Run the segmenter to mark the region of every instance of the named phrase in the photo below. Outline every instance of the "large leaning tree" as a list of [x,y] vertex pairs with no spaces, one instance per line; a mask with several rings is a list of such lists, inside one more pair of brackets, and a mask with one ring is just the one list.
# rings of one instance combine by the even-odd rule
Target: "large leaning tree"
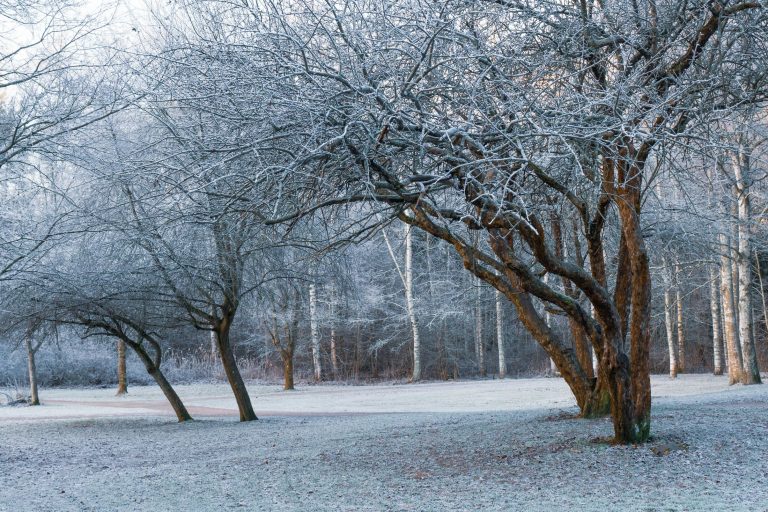
[[[503,293],[517,308],[521,320],[554,361],[571,388],[584,416],[599,414],[609,404],[617,443],[645,441],[650,434],[650,390],[649,367],[651,285],[642,214],[644,195],[665,155],[658,149],[683,142],[691,124],[708,123],[716,113],[711,104],[718,81],[707,80],[722,71],[708,53],[738,47],[732,40],[766,33],[766,17],[759,2],[622,2],[448,2],[425,4],[352,2],[273,13],[269,34],[251,44],[264,44],[263,59],[273,59],[286,94],[274,98],[275,132],[293,131],[306,146],[290,166],[293,189],[315,191],[298,215],[342,202],[365,201],[391,205],[400,219],[450,243],[461,256],[468,270]],[[600,361],[597,379],[590,379],[585,347],[558,338],[534,306],[534,297],[569,317],[579,340],[587,340]],[[736,24],[749,25],[753,30],[728,30]]]

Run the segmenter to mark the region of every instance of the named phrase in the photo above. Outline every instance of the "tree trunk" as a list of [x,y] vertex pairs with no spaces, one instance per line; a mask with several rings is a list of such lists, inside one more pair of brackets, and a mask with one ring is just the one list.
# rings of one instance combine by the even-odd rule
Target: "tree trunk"
[[735,307],[733,293],[733,277],[730,257],[730,241],[726,234],[721,233],[718,238],[721,249],[721,296],[723,304],[723,328],[727,350],[729,381],[730,386],[741,381],[742,377],[742,360],[737,323],[735,315]]
[[24,337],[24,341],[27,354],[27,361],[30,392],[30,400],[29,405],[33,406],[40,405],[38,390],[38,385],[37,381],[35,357],[37,349],[33,346],[32,333],[28,331]]
[[712,323],[713,355],[714,369],[713,371],[714,375],[723,375],[723,350],[720,311],[720,302],[718,286],[718,273],[715,265],[709,265],[710,281],[710,308]]
[[415,306],[413,287],[412,234],[412,230],[408,224],[404,224],[405,234],[405,248],[404,283],[407,311],[412,330],[413,368],[411,379],[413,382],[421,380],[422,376],[421,351],[420,337]]
[[500,291],[496,290],[495,294],[496,304],[496,330],[498,354],[498,368],[499,366],[498,375],[501,380],[506,377],[506,363],[504,342],[503,329],[502,304],[502,295]]
[[317,314],[317,303],[316,288],[314,284],[310,284],[309,289],[310,311],[310,327],[311,345],[313,365],[314,375],[314,379],[317,383],[322,380],[322,371],[320,355],[320,344]]
[[174,411],[179,422],[193,420],[180,398],[162,372],[142,346],[137,343],[125,340],[124,341],[127,345],[131,347],[145,366],[146,370],[158,385]]
[[484,356],[483,335],[483,316],[481,300],[481,294],[482,292],[479,279],[476,285],[475,318],[475,351],[479,375],[483,378],[486,374]]
[[126,357],[125,342],[122,340],[118,340],[117,345],[118,365],[118,387],[116,395],[120,396],[126,394],[128,391],[127,386]]
[[677,342],[678,354],[677,365],[679,373],[685,373],[685,351],[684,318],[682,292],[682,283],[680,267],[679,263],[675,263],[675,278],[676,290],[675,294],[676,298],[677,314]]
[[738,311],[739,333],[741,344],[743,363],[742,383],[747,384],[757,384],[761,382],[752,329],[752,311],[751,288],[752,281],[751,266],[751,250],[750,227],[751,220],[750,187],[748,171],[749,163],[747,155],[742,151],[734,157],[734,166],[737,185],[736,187],[738,206],[738,249],[737,253],[738,275]]
[[[639,215],[642,180],[642,169],[626,163],[621,164],[629,167],[625,180],[626,184],[621,185],[619,191],[622,195],[616,202],[618,208],[622,231],[627,246],[632,274],[631,317],[629,324],[630,356],[631,366],[623,354],[617,354],[617,360],[607,360],[606,371],[613,374],[609,384],[613,392],[612,399],[622,410],[613,414],[616,442],[625,443],[645,442],[650,437],[651,411],[650,357],[651,329],[651,283],[649,259],[643,238]],[[625,365],[629,370],[629,390],[622,389],[626,378],[623,374]],[[617,176],[621,178],[621,171]]]
[[284,384],[284,390],[295,390],[294,378],[293,351],[284,349],[280,351],[283,364]]
[[336,333],[335,328],[332,327],[330,333],[330,341],[331,357],[333,377],[337,381],[339,374]]
[[672,292],[669,287],[669,283],[665,282],[664,298],[665,314],[665,327],[668,347],[669,359],[669,375],[671,379],[676,379],[678,367],[676,357],[675,329],[672,311],[673,306]]
[[249,395],[243,379],[237,366],[235,356],[229,340],[230,320],[225,318],[220,321],[215,327],[216,340],[224,370],[236,400],[239,411],[240,421],[252,421],[258,419],[253,409]]

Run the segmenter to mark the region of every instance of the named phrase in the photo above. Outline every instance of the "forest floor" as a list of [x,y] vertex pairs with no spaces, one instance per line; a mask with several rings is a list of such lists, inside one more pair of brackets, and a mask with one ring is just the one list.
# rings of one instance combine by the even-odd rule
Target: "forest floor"
[[410,385],[305,386],[294,392],[282,392],[277,386],[249,385],[259,422],[237,423],[235,405],[224,384],[179,386],[180,394],[199,421],[178,425],[155,387],[133,387],[126,398],[116,398],[110,389],[43,389],[41,407],[0,407],[0,511],[235,510],[380,511],[397,510],[628,510],[657,511],[710,510],[768,510],[768,386],[727,387],[727,378],[686,374],[674,382],[663,376],[653,377],[653,440],[644,446],[611,446],[602,440],[612,434],[610,420],[574,420],[575,404],[561,379],[484,380]]

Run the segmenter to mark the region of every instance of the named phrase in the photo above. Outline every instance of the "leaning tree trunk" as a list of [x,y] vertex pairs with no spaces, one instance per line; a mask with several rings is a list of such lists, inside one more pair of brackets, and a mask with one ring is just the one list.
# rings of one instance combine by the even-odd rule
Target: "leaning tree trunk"
[[118,340],[117,344],[118,366],[117,364],[118,374],[118,386],[116,394],[119,396],[124,395],[128,392],[127,385],[126,360],[126,351],[125,342],[122,340]]
[[752,311],[751,288],[752,281],[751,262],[751,248],[750,229],[751,215],[749,177],[747,173],[749,164],[746,160],[746,155],[740,154],[734,157],[734,166],[737,184],[736,188],[738,205],[738,249],[737,253],[738,275],[738,320],[743,362],[742,383],[747,384],[757,384],[761,382],[752,330]]
[[713,371],[714,375],[723,375],[723,354],[722,333],[720,325],[720,300],[718,286],[718,273],[715,265],[709,265],[710,279],[710,308],[712,323],[713,355],[714,369]]
[[310,311],[310,331],[312,355],[314,374],[314,380],[318,382],[322,380],[322,371],[320,355],[320,344],[317,314],[317,303],[316,288],[314,284],[310,284],[309,289]]
[[721,295],[723,306],[723,328],[726,345],[728,361],[729,384],[732,385],[742,380],[742,359],[736,316],[733,292],[733,277],[730,256],[730,241],[726,234],[721,233],[718,238],[721,249]]
[[180,398],[159,367],[152,359],[143,347],[137,343],[126,340],[122,340],[132,348],[144,365],[148,373],[158,385],[174,411],[179,422],[192,420],[191,416]]
[[238,406],[240,421],[252,421],[258,419],[252,407],[251,401],[244,382],[236,363],[233,349],[230,343],[229,335],[231,319],[224,318],[215,325],[216,340],[223,367],[229,383],[235,397]]
[[506,362],[504,342],[503,329],[502,304],[502,295],[500,291],[496,290],[495,294],[496,318],[496,330],[498,354],[498,375],[500,379],[504,379],[506,376]]
[[681,275],[679,262],[675,264],[675,278],[676,290],[675,295],[676,299],[677,321],[677,344],[678,352],[677,365],[679,373],[684,373],[686,365],[685,362],[685,355],[686,349],[684,331],[684,319]]
[[37,349],[33,344],[32,335],[29,331],[24,335],[24,341],[27,354],[27,361],[30,392],[30,398],[29,405],[40,405],[38,390],[38,384],[37,380],[35,356]]

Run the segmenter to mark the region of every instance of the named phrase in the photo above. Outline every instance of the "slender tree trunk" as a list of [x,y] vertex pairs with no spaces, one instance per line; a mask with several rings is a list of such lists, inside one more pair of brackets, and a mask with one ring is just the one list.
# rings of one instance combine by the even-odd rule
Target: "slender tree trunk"
[[338,380],[339,372],[338,360],[337,349],[337,343],[336,332],[334,327],[332,327],[330,333],[330,346],[331,352],[332,368],[333,376],[334,380]]
[[486,374],[485,367],[483,339],[483,314],[481,301],[482,293],[479,280],[476,284],[475,311],[475,351],[479,375],[483,378]]
[[280,352],[283,364],[284,384],[284,390],[295,390],[294,379],[293,350],[281,350]]
[[720,297],[718,287],[718,273],[715,265],[709,265],[710,279],[710,308],[712,323],[713,353],[714,368],[713,375],[723,375],[723,350],[720,311]]
[[159,367],[155,364],[150,356],[142,346],[134,342],[126,341],[124,342],[132,348],[144,365],[149,374],[158,385],[174,411],[179,422],[183,422],[192,420],[191,416],[180,398]]
[[737,253],[738,273],[738,310],[739,332],[741,344],[743,369],[742,380],[743,384],[757,384],[761,382],[752,329],[752,311],[751,288],[752,281],[750,225],[751,219],[749,163],[747,154],[740,151],[738,155],[734,156],[733,163],[737,184],[736,188],[738,208],[738,249]]
[[404,224],[405,234],[405,253],[404,286],[405,290],[407,311],[412,330],[413,366],[411,381],[415,382],[421,380],[422,376],[421,351],[421,347],[419,329],[415,307],[413,284],[413,277],[412,232],[411,228],[408,224]]
[[742,363],[741,348],[738,337],[739,337],[733,293],[733,280],[732,267],[729,255],[731,254],[730,241],[726,235],[721,233],[719,239],[721,250],[721,296],[723,304],[723,328],[727,350],[728,362],[729,384],[732,385],[742,380]]
[[116,394],[119,396],[126,394],[128,392],[127,385],[126,360],[126,351],[125,342],[122,340],[118,340],[117,344],[118,366],[117,364],[118,374],[118,388]]
[[210,351],[211,357],[214,361],[218,352],[217,345],[216,337],[216,333],[212,331],[210,333]]
[[240,421],[252,421],[258,419],[253,409],[249,395],[243,379],[237,366],[236,361],[229,337],[230,323],[230,319],[223,319],[216,327],[215,331],[218,348],[224,370],[231,388],[235,397],[239,411]]
[[766,304],[766,300],[763,283],[761,268],[759,257],[757,251],[755,251],[755,255],[756,269],[758,276],[759,287],[762,306],[764,327],[768,331],[768,305]]
[[320,343],[317,316],[317,305],[316,288],[314,284],[310,284],[309,290],[310,310],[310,317],[311,345],[314,375],[314,379],[317,383],[322,380],[322,371],[320,353]]
[[27,354],[27,361],[30,392],[30,400],[29,405],[35,406],[36,405],[40,405],[36,369],[36,360],[35,362],[36,348],[33,344],[32,336],[32,332],[27,332],[24,337],[24,341]]
[[669,357],[669,375],[671,379],[676,379],[678,367],[676,356],[675,328],[672,309],[674,308],[671,286],[671,279],[669,279],[670,269],[666,261],[663,262],[664,268],[663,272],[664,278],[664,288],[665,326]]
[[506,378],[506,363],[504,342],[502,308],[502,295],[500,291],[496,290],[495,294],[496,304],[496,330],[498,354],[498,364],[499,368],[498,375],[500,379]]
[[684,317],[682,293],[682,274],[680,268],[679,262],[676,262],[675,267],[675,277],[676,291],[675,291],[677,315],[677,344],[678,352],[677,365],[679,373],[685,373],[686,361],[685,355],[686,349],[684,331]]

